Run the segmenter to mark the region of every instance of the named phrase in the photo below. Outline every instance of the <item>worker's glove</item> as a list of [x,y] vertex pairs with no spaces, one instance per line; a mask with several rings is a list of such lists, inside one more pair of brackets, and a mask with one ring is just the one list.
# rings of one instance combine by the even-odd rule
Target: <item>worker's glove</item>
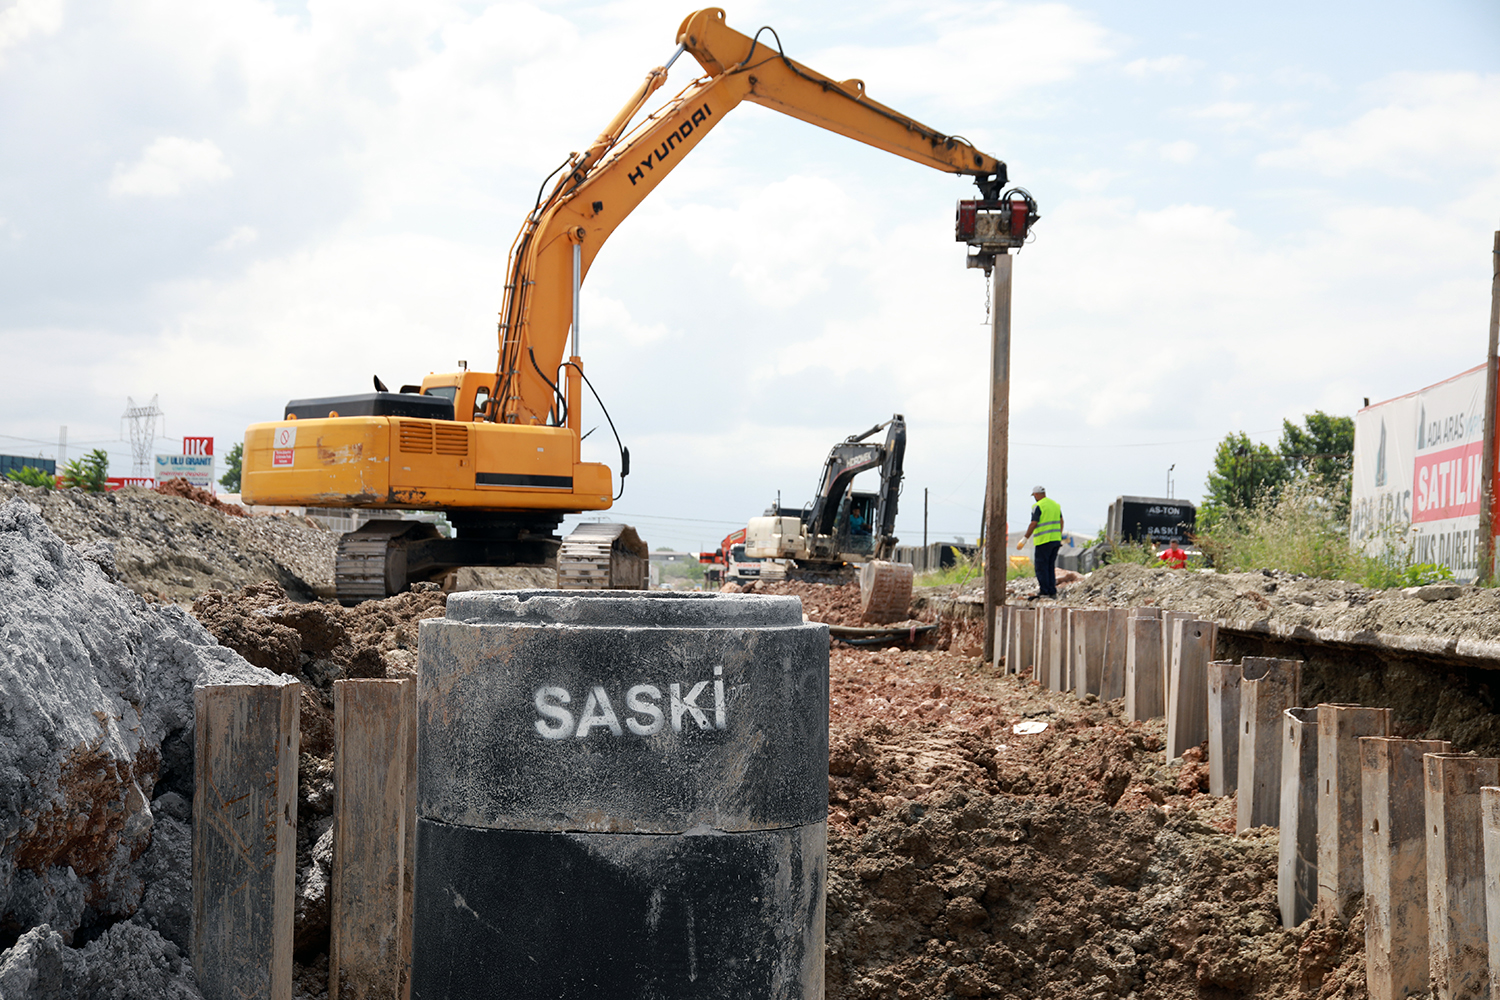
[[1023,539],[1019,540],[1016,546],[1016,550],[1019,551],[1023,549],[1025,541],[1024,537]]

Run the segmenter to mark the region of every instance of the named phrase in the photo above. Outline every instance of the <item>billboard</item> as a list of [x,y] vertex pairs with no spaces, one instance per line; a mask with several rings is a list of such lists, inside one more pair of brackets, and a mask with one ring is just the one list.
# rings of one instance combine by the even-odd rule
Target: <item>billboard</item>
[[121,489],[127,486],[136,486],[149,489],[155,485],[155,480],[148,477],[108,477],[106,481],[106,491],[113,491]]
[[1415,393],[1366,407],[1356,414],[1350,540],[1371,555],[1410,545],[1410,562],[1446,565],[1459,581],[1472,582],[1477,576],[1480,540],[1479,521],[1486,371],[1483,364]]
[[159,455],[155,455],[155,479],[157,483],[163,483],[170,479],[177,478],[184,479],[193,486],[212,491],[214,480],[214,458],[210,455]]
[[1186,541],[1196,529],[1196,507],[1181,499],[1121,496],[1109,506],[1106,534],[1111,540],[1142,541],[1158,544],[1174,541]]

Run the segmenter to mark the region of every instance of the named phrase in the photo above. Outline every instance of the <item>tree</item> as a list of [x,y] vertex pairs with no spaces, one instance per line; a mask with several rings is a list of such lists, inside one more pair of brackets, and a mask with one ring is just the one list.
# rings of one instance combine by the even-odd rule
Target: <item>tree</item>
[[1229,513],[1249,508],[1266,499],[1272,498],[1291,477],[1283,456],[1266,445],[1252,442],[1245,433],[1230,433],[1217,447],[1213,468],[1208,477],[1204,501],[1198,511],[1198,530],[1204,530]]
[[102,449],[94,449],[86,456],[67,463],[62,478],[64,487],[70,488],[77,487],[89,492],[100,493],[105,492],[109,458],[108,453]]
[[1283,420],[1283,432],[1278,448],[1290,476],[1295,479],[1312,478],[1320,480],[1335,503],[1335,517],[1341,522],[1347,522],[1351,498],[1354,437],[1354,420],[1350,417],[1337,417],[1317,411],[1303,418],[1304,427],[1300,428],[1288,421]]
[[229,493],[239,493],[241,488],[242,461],[243,457],[243,442],[237,442],[227,454],[225,458],[226,472],[218,481]]

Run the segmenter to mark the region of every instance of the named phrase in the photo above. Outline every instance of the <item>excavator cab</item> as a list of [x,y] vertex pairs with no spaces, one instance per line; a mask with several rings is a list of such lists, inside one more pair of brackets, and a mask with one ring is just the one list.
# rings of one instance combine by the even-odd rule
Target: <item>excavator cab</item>
[[875,493],[859,492],[849,492],[844,499],[836,522],[841,552],[868,556],[873,554],[876,546],[873,524],[878,497]]
[[453,406],[454,419],[473,422],[486,420],[491,390],[495,376],[491,373],[471,372],[466,369],[455,373],[429,373],[418,387],[403,386],[403,391],[409,388],[415,388],[422,396],[449,400]]

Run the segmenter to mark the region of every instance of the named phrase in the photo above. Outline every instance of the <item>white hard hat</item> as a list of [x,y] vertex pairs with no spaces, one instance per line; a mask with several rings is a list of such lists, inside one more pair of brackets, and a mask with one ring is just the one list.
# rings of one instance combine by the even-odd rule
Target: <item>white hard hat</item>
[[1031,491],[1032,494],[1041,493],[1045,495],[1046,491],[1045,487],[1039,485],[1033,487]]

